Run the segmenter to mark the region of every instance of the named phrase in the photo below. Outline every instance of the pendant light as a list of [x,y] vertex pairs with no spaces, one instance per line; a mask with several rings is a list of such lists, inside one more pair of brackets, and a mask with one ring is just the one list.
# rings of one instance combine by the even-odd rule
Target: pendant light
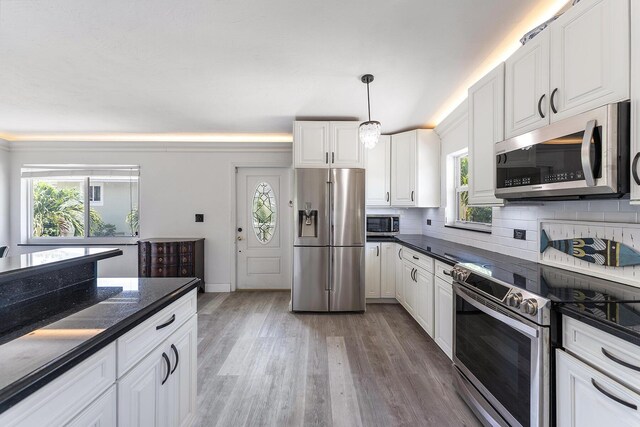
[[371,120],[370,107],[369,84],[374,80],[374,76],[370,74],[366,74],[362,76],[361,81],[367,85],[367,93],[368,115],[368,121],[361,123],[359,127],[359,139],[366,148],[371,149],[377,145],[381,132],[381,126],[380,122]]

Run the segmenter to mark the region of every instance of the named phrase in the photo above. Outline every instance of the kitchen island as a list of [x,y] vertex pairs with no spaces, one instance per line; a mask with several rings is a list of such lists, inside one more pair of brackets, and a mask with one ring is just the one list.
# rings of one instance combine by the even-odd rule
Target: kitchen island
[[[50,251],[8,260],[0,265],[0,324],[11,323],[0,335],[0,425],[42,425],[83,424],[84,419],[100,419],[106,425],[129,425],[131,420],[161,416],[183,421],[195,415],[196,337],[196,289],[200,280],[192,278],[95,278],[95,264],[98,260],[121,254],[120,250],[75,248]],[[140,377],[149,374],[152,387],[140,388]],[[150,406],[147,399],[154,396],[162,398]],[[173,406],[166,399],[182,395]],[[145,400],[146,405],[133,405],[137,398]],[[150,408],[158,414],[145,414]]]

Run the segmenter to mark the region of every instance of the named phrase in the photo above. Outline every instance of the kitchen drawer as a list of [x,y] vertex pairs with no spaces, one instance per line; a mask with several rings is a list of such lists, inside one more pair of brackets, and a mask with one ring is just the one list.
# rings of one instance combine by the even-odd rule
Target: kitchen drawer
[[640,347],[567,316],[563,316],[563,346],[568,350],[608,374],[640,390]]
[[197,302],[196,290],[194,289],[189,293],[143,322],[117,340],[118,371],[118,379],[122,376],[146,355],[161,343],[196,312]]
[[111,343],[70,370],[46,385],[0,415],[0,425],[4,427],[17,426],[56,426],[65,425],[85,409],[95,399],[116,382],[116,343]]
[[454,283],[450,273],[452,268],[452,266],[446,263],[440,261],[434,260],[434,265],[435,275],[450,284]]
[[193,262],[193,255],[191,254],[180,254],[178,258],[179,258],[180,265],[181,264],[192,264]]
[[193,242],[181,242],[179,245],[179,250],[180,254],[185,254],[185,253],[189,254],[193,252],[193,248],[194,244]]
[[152,266],[157,265],[177,265],[178,263],[178,256],[172,255],[155,255],[151,256],[150,261]]
[[640,395],[636,392],[562,350],[556,350],[556,419],[558,427],[601,427],[605,426],[628,427],[637,427],[640,423],[640,413],[637,409],[640,405]]
[[150,277],[177,277],[178,267],[176,264],[172,265],[164,265],[152,264],[150,268]]
[[433,258],[410,249],[405,246],[402,251],[402,255],[404,259],[415,264],[417,266],[425,270],[430,273],[433,273],[434,269],[434,262]]
[[89,426],[100,427],[116,427],[117,423],[117,411],[116,386],[115,384],[110,387],[110,389],[101,396],[65,427],[85,427]]

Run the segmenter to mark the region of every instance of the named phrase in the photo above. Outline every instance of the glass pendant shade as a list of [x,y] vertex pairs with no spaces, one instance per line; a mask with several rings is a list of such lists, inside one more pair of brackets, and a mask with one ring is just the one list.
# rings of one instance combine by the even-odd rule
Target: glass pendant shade
[[365,147],[365,148],[370,149],[376,146],[379,140],[381,133],[381,126],[380,122],[376,121],[367,121],[362,123],[359,127],[359,136],[360,140]]

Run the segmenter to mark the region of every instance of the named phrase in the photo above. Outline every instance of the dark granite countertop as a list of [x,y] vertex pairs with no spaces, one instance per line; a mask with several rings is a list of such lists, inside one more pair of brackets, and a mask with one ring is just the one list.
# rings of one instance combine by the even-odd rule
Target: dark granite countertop
[[367,242],[395,242],[450,265],[460,262],[468,262],[480,264],[496,265],[506,272],[522,279],[522,286],[552,300],[554,309],[560,314],[570,316],[597,328],[640,346],[640,288],[627,285],[537,263],[465,245],[421,235],[398,235],[391,238],[368,237]]
[[0,282],[19,279],[24,276],[31,275],[52,270],[56,270],[64,267],[94,262],[124,254],[121,249],[113,248],[79,247],[69,247],[31,253],[3,258],[0,258]]
[[147,318],[198,286],[199,279],[190,278],[99,278],[90,292],[65,300],[65,311],[56,316],[36,320],[36,326],[23,331],[23,335],[0,345],[0,412],[4,411],[128,331]]

